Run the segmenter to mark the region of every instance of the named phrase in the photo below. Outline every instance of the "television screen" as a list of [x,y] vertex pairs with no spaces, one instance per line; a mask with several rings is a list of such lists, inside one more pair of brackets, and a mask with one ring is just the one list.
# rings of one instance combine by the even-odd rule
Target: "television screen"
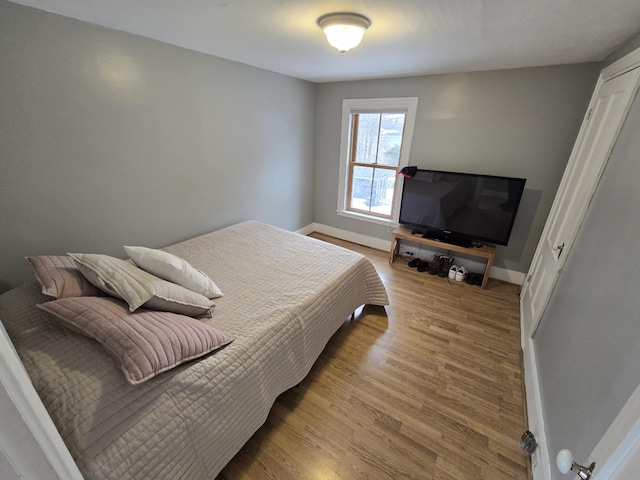
[[400,224],[411,228],[425,237],[459,245],[470,246],[475,242],[485,242],[507,246],[525,184],[526,179],[429,170],[418,170],[412,178],[405,178],[402,195],[399,220]]

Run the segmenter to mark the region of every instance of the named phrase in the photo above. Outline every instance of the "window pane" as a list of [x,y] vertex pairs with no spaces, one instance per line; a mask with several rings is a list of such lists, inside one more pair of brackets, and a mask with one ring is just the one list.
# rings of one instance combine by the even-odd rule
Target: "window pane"
[[358,125],[356,149],[355,161],[359,163],[375,163],[376,159],[380,121],[380,114],[357,114],[358,120]]
[[396,172],[392,170],[381,169],[373,167],[368,167],[356,166],[354,171],[350,202],[349,208],[381,215],[390,216],[392,209],[396,176]]
[[399,165],[402,138],[406,114],[394,113],[382,114],[380,129],[380,142],[378,158],[378,163],[385,165]]
[[371,212],[384,215],[390,216],[391,214],[395,183],[396,176],[396,172],[383,169],[375,169],[374,176],[371,200]]
[[350,208],[366,211],[369,211],[369,207],[371,195],[373,179],[374,169],[370,167],[355,166],[353,170],[352,188],[351,191]]

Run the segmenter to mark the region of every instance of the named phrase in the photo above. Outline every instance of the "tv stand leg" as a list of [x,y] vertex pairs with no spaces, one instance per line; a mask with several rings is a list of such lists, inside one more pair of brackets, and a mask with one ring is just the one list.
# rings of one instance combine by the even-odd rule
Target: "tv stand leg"
[[493,261],[493,255],[487,258],[487,261],[484,274],[483,279],[481,286],[481,289],[486,289],[489,280],[489,276]]
[[399,248],[399,243],[395,233],[392,234],[391,243],[391,247],[390,251],[389,264],[393,263],[398,254]]

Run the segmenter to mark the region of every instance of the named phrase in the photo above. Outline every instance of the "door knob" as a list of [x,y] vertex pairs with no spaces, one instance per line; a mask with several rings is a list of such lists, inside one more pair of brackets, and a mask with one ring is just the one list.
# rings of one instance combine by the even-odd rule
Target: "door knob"
[[589,480],[595,467],[595,461],[588,467],[583,466],[578,464],[573,461],[573,456],[571,451],[567,449],[562,449],[558,454],[556,460],[557,466],[560,471],[565,474],[571,471],[577,474],[580,479]]

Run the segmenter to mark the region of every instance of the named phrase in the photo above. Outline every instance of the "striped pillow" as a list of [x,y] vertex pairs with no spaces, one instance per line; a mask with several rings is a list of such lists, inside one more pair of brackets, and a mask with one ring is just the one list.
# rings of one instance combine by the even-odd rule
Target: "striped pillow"
[[51,314],[66,327],[99,342],[114,359],[117,365],[123,372],[129,383],[138,384],[187,361],[197,358],[225,346],[234,340],[215,328],[190,317],[168,312],[140,310],[134,313],[129,312],[126,303],[116,299],[107,297],[76,297],[56,300],[37,305],[37,307]]
[[73,259],[68,256],[42,255],[44,256],[28,256],[24,258],[31,264],[36,278],[41,285],[43,294],[49,296],[56,298],[78,297],[85,296],[97,296],[102,295],[102,291],[88,281],[81,272]]
[[106,293],[126,301],[131,312],[141,307],[154,310],[162,310],[196,317],[204,315],[210,316],[215,304],[209,299],[204,296],[180,286],[157,277],[124,260],[101,254],[83,254],[71,253],[69,255],[74,259],[83,275],[93,284]]

